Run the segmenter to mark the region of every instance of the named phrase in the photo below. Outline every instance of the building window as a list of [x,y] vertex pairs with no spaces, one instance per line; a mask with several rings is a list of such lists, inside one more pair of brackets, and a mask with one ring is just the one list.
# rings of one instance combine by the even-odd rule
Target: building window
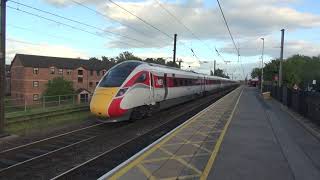
[[89,82],[89,87],[92,87],[93,86],[93,82]]
[[83,75],[83,70],[78,70],[78,75]]
[[97,71],[97,76],[100,76],[100,71]]
[[95,71],[91,70],[90,71],[90,75],[93,76],[93,72]]
[[78,83],[83,83],[83,77],[78,77]]
[[50,74],[55,74],[55,68],[54,67],[50,67]]
[[39,72],[39,68],[33,68],[33,74],[38,74]]
[[58,74],[62,75],[63,73],[63,69],[59,69],[58,72]]
[[100,82],[96,82],[96,87],[99,83]]
[[106,72],[104,69],[102,72],[102,74],[103,76]]
[[67,75],[71,75],[72,74],[72,70],[67,70]]
[[39,94],[33,94],[33,101],[38,101],[39,99]]
[[39,85],[39,81],[33,81],[33,87],[38,87]]

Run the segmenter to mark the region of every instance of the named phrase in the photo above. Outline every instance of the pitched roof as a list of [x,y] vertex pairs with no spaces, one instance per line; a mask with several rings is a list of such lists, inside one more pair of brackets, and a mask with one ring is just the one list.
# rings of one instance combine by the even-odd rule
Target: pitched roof
[[99,70],[108,69],[113,65],[110,63],[97,60],[90,60],[75,58],[54,57],[46,56],[31,55],[23,54],[16,54],[16,55],[14,59],[19,58],[23,66],[28,67],[48,68],[53,66],[58,68],[65,69],[76,69],[80,67],[82,67],[89,70]]

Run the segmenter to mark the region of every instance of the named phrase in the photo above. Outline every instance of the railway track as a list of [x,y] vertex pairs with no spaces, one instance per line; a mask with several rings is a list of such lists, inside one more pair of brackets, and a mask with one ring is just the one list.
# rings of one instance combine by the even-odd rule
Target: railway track
[[0,152],[0,179],[81,179],[95,179],[107,172],[121,163],[177,126],[181,124],[189,118],[221,97],[228,92],[224,92],[180,105],[174,108],[162,111],[151,117],[131,123],[123,122],[125,123],[100,124],[71,132],[53,137],[29,144]]

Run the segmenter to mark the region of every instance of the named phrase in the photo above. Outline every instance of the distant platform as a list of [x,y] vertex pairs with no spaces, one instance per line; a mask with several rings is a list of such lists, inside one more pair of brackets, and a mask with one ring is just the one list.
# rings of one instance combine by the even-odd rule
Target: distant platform
[[274,100],[264,100],[261,96],[256,88],[240,87],[219,100],[190,119],[186,122],[111,171],[100,178],[101,179],[141,180],[146,179],[203,179],[234,180],[251,179],[258,180],[262,179],[283,180],[296,180],[301,179],[320,180],[320,140],[306,129],[290,114],[281,107],[281,105]]

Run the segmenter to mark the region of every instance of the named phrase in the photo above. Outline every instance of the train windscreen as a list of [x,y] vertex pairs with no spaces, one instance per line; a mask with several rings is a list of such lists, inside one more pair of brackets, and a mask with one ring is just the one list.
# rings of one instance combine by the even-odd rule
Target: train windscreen
[[120,64],[113,68],[109,70],[107,74],[104,76],[99,85],[99,87],[120,87],[122,84],[130,74],[138,65],[143,64],[139,62],[125,62],[121,64]]

